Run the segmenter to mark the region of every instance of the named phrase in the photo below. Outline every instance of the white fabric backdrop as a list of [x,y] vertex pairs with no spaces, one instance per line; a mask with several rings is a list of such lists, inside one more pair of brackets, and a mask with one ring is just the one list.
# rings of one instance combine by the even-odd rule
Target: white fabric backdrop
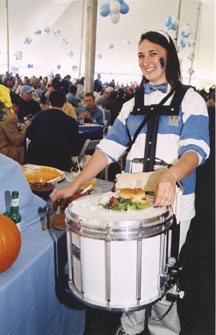
[[[77,78],[80,57],[82,4],[81,0],[68,1],[64,0],[9,0],[9,30],[10,52],[10,65],[22,75],[47,75],[52,73],[71,74],[72,78]],[[103,81],[114,79],[120,82],[129,83],[133,81],[140,81],[141,76],[137,60],[137,47],[140,36],[144,31],[161,29],[167,30],[173,38],[176,32],[165,27],[166,18],[170,15],[176,18],[178,4],[178,0],[126,0],[130,8],[128,13],[120,16],[120,21],[116,24],[112,23],[109,16],[104,18],[99,14],[100,0],[98,4],[96,59],[95,73],[101,72]],[[215,79],[215,0],[202,0],[198,33],[193,68],[195,72],[192,77],[191,83],[197,87],[208,86],[214,83]],[[180,29],[189,22],[194,36],[196,25],[198,0],[182,0],[182,5]],[[7,60],[6,55],[5,0],[0,0],[0,73],[5,73]],[[181,61],[184,82],[188,83],[188,70],[191,64],[187,57],[192,52],[191,48],[187,47],[178,54]],[[83,56],[81,64],[81,74],[84,74],[84,65],[85,54],[83,48]],[[24,57],[17,61],[15,56],[21,51]],[[23,43],[26,38],[32,38],[31,44]],[[47,27],[51,30],[47,35],[43,30]],[[38,30],[42,30],[42,35],[33,34]],[[61,32],[57,38],[54,34],[55,30]],[[68,56],[72,51],[73,57]],[[33,65],[32,69],[27,67]],[[82,45],[85,46],[85,39]]]

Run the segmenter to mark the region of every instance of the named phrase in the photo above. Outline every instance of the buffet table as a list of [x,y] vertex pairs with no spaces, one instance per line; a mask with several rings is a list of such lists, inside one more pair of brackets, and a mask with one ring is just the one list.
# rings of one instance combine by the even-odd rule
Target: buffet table
[[[22,247],[18,258],[11,268],[5,272],[0,274],[0,335],[35,335],[48,334],[80,335],[84,334],[86,307],[77,301],[65,288],[67,284],[66,266],[67,262],[66,243],[65,231],[58,231],[53,228],[47,231],[42,230],[42,222],[39,221],[30,227],[22,233]],[[105,181],[99,181],[94,192],[108,192],[112,187],[112,183]],[[62,187],[69,183],[65,180],[57,184],[57,187]]]

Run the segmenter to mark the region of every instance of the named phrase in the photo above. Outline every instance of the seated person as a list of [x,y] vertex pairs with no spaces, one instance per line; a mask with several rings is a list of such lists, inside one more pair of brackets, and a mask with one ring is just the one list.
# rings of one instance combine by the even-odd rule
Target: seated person
[[20,227],[21,233],[28,228],[28,226],[35,224],[40,222],[40,218],[45,209],[46,203],[43,199],[33,194],[27,181],[26,180],[20,165],[13,160],[0,153],[0,209],[0,213],[4,214],[9,211],[11,199],[11,195],[14,190],[19,192],[19,211],[21,215],[22,219],[21,228]]
[[20,107],[18,114],[18,119],[21,120],[22,120],[30,114],[34,116],[35,115],[41,110],[39,103],[33,99],[33,94],[32,96],[33,91],[33,88],[29,85],[23,85],[21,88],[21,95],[22,97]]
[[79,135],[77,122],[71,117],[64,113],[63,109],[66,99],[65,93],[59,90],[55,90],[50,95],[49,100],[51,104],[51,109],[42,111],[37,114],[33,120],[30,126],[27,130],[26,135],[31,141],[29,145],[26,160],[27,163],[50,166],[61,170],[70,171],[72,164],[71,156],[77,156],[80,152],[83,143],[82,142]]
[[[56,90],[61,90],[61,85],[60,81],[58,77],[55,77],[52,81],[48,91],[45,94],[45,95],[48,99],[51,93],[52,92]],[[72,117],[77,121],[77,115],[73,106],[66,100],[65,105],[64,103],[63,111],[68,115]]]
[[11,91],[10,95],[12,103],[12,108],[15,113],[9,113],[4,121],[0,122],[0,153],[1,153],[13,159],[21,164],[25,163],[24,162],[25,142],[25,136],[27,127],[30,125],[30,121],[26,121],[26,125],[22,124],[22,128],[19,128],[18,123],[18,118],[17,114],[19,110],[21,102],[21,99],[19,95],[12,92]]
[[78,101],[76,97],[75,98],[76,90],[76,86],[72,85],[71,85],[69,89],[69,91],[67,95],[66,96],[68,103],[69,103],[74,107],[78,107],[79,102]]
[[49,99],[45,96],[44,92],[40,97],[40,104],[41,110],[45,110],[50,108],[49,103]]
[[93,94],[91,93],[86,93],[84,97],[84,104],[85,104],[82,108],[79,113],[79,117],[83,117],[86,123],[87,122],[96,123],[102,125],[104,125],[104,119],[102,110],[95,104],[95,99]]

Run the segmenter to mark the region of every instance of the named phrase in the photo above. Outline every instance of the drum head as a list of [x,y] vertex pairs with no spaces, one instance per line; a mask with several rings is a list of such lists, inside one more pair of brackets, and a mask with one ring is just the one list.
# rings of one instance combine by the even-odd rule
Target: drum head
[[155,208],[152,206],[146,209],[133,211],[123,211],[119,212],[103,208],[100,204],[104,203],[115,193],[111,192],[103,194],[97,194],[79,198],[71,203],[66,210],[66,220],[68,224],[79,223],[84,228],[96,231],[104,231],[108,229],[116,232],[120,230],[122,231],[138,230],[143,232],[143,230],[148,231],[148,236],[152,234],[160,233],[158,226],[161,226],[163,231],[167,229],[171,224],[172,213],[170,211],[167,207],[161,207]]

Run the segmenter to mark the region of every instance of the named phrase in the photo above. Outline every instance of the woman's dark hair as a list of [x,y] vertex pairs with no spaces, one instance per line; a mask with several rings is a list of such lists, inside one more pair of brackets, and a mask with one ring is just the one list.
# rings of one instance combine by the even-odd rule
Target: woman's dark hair
[[56,90],[54,91],[50,94],[49,99],[50,102],[52,107],[58,107],[62,108],[64,105],[66,101],[66,97],[64,92],[60,90]]
[[[168,82],[172,87],[173,88],[175,88],[180,80],[181,80],[181,76],[180,65],[177,53],[176,48],[171,38],[166,32],[162,33],[153,31],[149,31],[149,32],[142,34],[139,42],[139,46],[141,42],[146,39],[153,43],[161,45],[163,48],[167,50],[167,55],[166,74],[166,78]],[[148,81],[144,76],[143,79],[142,84],[144,80],[144,82],[148,82]],[[165,37],[167,34],[167,38]]]
[[12,104],[14,104],[18,106],[22,105],[21,104],[22,99],[21,98],[19,95],[13,92],[10,92],[10,95]]

